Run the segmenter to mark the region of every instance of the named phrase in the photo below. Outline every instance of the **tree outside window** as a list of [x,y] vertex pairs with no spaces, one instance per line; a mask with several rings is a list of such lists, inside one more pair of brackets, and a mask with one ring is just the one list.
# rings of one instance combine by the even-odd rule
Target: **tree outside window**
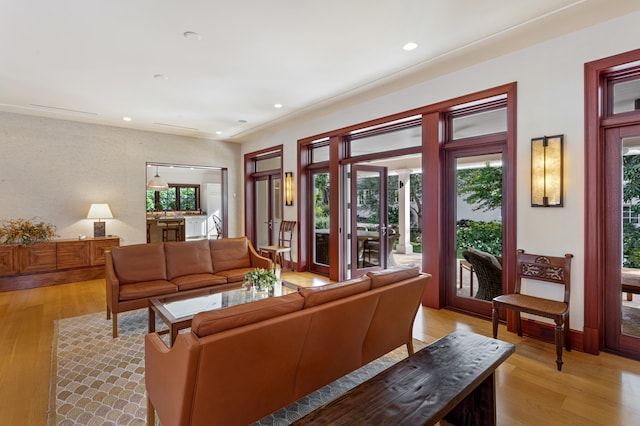
[[168,190],[159,191],[147,190],[147,211],[179,211],[198,210],[200,207],[199,185],[169,184]]

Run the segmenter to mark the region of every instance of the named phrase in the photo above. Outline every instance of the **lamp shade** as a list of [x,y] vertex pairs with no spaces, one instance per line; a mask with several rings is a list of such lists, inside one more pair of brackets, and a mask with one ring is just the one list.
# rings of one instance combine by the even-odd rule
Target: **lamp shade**
[[156,175],[149,180],[147,184],[147,189],[156,191],[169,189],[168,188],[168,184],[163,178],[159,176],[158,172],[158,168],[156,165]]
[[112,219],[113,216],[108,204],[92,204],[88,213],[87,219]]

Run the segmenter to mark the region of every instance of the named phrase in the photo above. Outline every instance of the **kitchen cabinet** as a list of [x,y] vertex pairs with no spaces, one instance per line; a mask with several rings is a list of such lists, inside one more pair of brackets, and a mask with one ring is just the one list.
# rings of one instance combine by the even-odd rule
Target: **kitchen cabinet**
[[185,226],[185,240],[192,240],[203,239],[207,238],[207,224],[206,217],[202,215],[202,216],[184,216]]

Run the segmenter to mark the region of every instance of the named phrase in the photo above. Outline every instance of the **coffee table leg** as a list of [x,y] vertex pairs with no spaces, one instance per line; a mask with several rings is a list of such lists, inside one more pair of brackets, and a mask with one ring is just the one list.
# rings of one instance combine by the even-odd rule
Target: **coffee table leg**
[[175,324],[171,324],[171,328],[170,333],[171,331],[170,342],[170,346],[173,346],[174,343],[178,334],[178,330],[179,330],[178,326]]
[[155,332],[155,311],[150,307],[149,306],[148,321],[148,329],[149,333]]

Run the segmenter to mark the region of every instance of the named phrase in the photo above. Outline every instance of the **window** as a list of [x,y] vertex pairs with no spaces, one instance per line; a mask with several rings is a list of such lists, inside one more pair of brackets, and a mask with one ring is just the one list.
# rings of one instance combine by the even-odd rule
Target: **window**
[[200,185],[169,184],[169,189],[161,191],[147,190],[147,211],[191,211],[200,209]]

